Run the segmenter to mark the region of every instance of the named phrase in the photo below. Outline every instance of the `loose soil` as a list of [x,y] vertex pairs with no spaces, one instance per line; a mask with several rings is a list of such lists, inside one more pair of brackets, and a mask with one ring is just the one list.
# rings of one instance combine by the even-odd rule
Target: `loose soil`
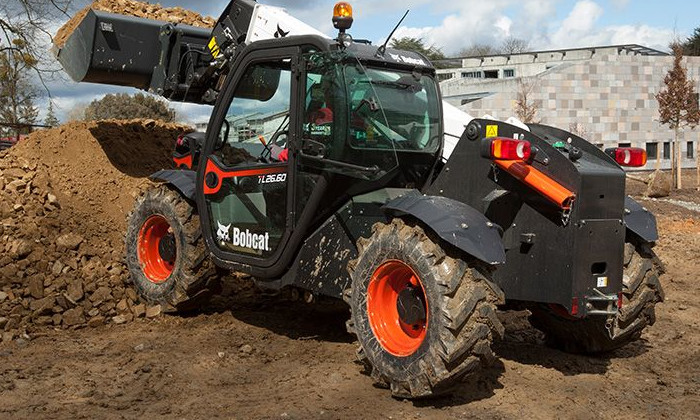
[[136,196],[150,184],[146,177],[158,169],[172,167],[171,154],[178,134],[192,130],[187,126],[161,123],[151,120],[73,123],[54,129],[36,132],[7,151],[0,153],[0,304],[0,325],[3,341],[10,341],[19,336],[31,335],[43,327],[75,328],[88,324],[96,326],[109,322],[124,323],[135,317],[158,314],[159,308],[141,303],[129,285],[129,279],[124,262],[124,236],[127,215]]
[[197,13],[178,7],[168,8],[164,8],[158,4],[152,4],[145,2],[130,0],[95,0],[92,4],[79,11],[63,26],[59,29],[53,39],[53,43],[59,47],[63,46],[68,38],[81,22],[90,9],[97,11],[101,11],[151,19],[174,23],[206,28],[213,28],[216,22],[215,18],[209,17],[204,17]]
[[[0,275],[2,293],[12,292],[14,313],[5,316],[4,340],[0,347],[0,418],[190,418],[342,419],[349,418],[506,418],[700,418],[700,287],[696,278],[700,251],[700,213],[667,201],[636,198],[657,215],[661,237],[655,249],[668,269],[662,278],[667,301],[657,306],[657,323],[645,330],[642,339],[608,355],[597,357],[566,354],[543,345],[542,335],[528,324],[525,312],[507,312],[500,314],[508,330],[504,339],[493,346],[500,362],[462,385],[452,396],[414,402],[392,399],[388,390],[377,388],[353,358],[357,344],[344,330],[348,312],[342,303],[323,301],[305,305],[286,292],[274,296],[259,291],[243,276],[225,278],[224,291],[202,310],[185,316],[157,315],[147,319],[133,311],[141,303],[129,297],[128,277],[116,268],[123,270],[121,236],[130,201],[147,183],[143,177],[153,168],[166,165],[169,144],[181,128],[140,121],[124,123],[115,121],[69,126],[42,133],[0,156],[3,240],[6,256],[24,277]],[[93,288],[71,308],[97,309],[102,322],[38,325],[35,320],[49,315],[35,315],[30,305],[38,288],[24,281],[46,273],[37,265],[46,260],[49,272],[58,259],[78,266],[46,277],[43,292],[48,297],[60,290],[61,275],[81,281],[84,289]],[[669,198],[700,204],[700,194],[691,188],[672,193]],[[56,243],[58,236],[74,231],[83,238],[77,245],[67,240],[61,249]],[[112,295],[96,306],[91,298],[102,283]],[[20,238],[27,241],[25,248],[7,246]],[[51,313],[66,315],[58,303],[50,308]],[[9,307],[10,298],[1,296],[0,308]],[[628,191],[635,195],[636,188],[630,180]],[[93,269],[81,271],[94,260]]]

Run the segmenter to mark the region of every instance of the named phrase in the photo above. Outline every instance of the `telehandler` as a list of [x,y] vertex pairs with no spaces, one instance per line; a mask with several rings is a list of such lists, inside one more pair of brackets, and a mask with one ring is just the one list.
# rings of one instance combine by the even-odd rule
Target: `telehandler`
[[652,249],[658,235],[654,216],[625,194],[625,166],[643,166],[647,155],[639,148],[615,148],[604,151],[572,133],[544,125],[476,119],[442,102],[434,66],[422,55],[351,38],[352,7],[338,2],[332,16],[339,35],[333,40],[278,9],[247,0],[231,0],[212,30],[102,12],[90,11],[56,56],[74,80],[137,87],[176,101],[214,105],[206,133],[194,133],[178,138],[174,154],[175,169],[160,170],[151,177],[158,182],[135,202],[126,234],[126,259],[134,283],[144,298],[175,310],[195,307],[218,289],[218,268],[248,273],[267,289],[297,287],[310,293],[346,300],[352,312],[346,327],[359,339],[359,355],[377,382],[390,388],[394,396],[412,398],[441,394],[495,357],[490,345],[505,332],[495,312],[499,308],[529,308],[532,324],[563,350],[592,353],[610,351],[639,338],[644,328],[654,323],[654,307],[664,296],[658,277],[661,266]]

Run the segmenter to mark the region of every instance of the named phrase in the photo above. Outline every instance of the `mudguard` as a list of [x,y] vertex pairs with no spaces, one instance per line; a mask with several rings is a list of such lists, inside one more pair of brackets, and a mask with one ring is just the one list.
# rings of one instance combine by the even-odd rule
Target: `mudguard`
[[410,215],[421,221],[442,239],[452,245],[476,258],[489,264],[500,264],[505,263],[505,252],[498,226],[492,223],[481,213],[475,209],[463,203],[445,197],[433,196],[425,196],[414,190],[401,197],[391,200],[381,208],[396,216]]
[[654,215],[630,197],[626,195],[625,200],[624,222],[628,230],[640,237],[643,241],[652,242],[658,240],[658,233],[656,221]]
[[160,181],[168,184],[172,186],[185,198],[192,201],[195,201],[196,187],[196,172],[191,170],[177,169],[179,170],[161,170],[151,175],[149,178],[154,181]]

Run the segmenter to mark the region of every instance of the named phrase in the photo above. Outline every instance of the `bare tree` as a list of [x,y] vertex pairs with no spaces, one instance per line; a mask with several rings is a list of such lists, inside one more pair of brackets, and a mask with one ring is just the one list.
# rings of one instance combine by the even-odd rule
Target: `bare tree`
[[582,138],[586,138],[587,134],[587,129],[585,125],[579,122],[569,123],[569,131],[577,136]]
[[659,103],[660,122],[667,125],[674,130],[674,156],[676,176],[675,183],[676,188],[682,188],[681,173],[681,149],[679,139],[679,135],[682,129],[686,127],[694,128],[700,121],[700,111],[698,107],[698,102],[693,82],[687,79],[687,69],[682,65],[683,49],[681,43],[675,42],[670,45],[674,54],[673,66],[664,79],[664,87],[656,94],[656,98]]
[[35,123],[39,112],[33,103],[42,94],[34,85],[41,84],[50,97],[46,82],[60,73],[60,69],[50,54],[48,46],[52,37],[47,29],[51,20],[60,15],[66,15],[71,0],[2,0],[0,4],[0,78],[2,82],[0,86],[0,117],[4,123],[14,127],[16,134],[26,131],[27,126]]
[[522,39],[511,37],[507,37],[503,42],[500,48],[500,52],[504,54],[514,54],[523,53],[528,51],[530,47],[528,42]]
[[26,60],[29,68],[37,73],[40,82],[44,82],[46,78],[56,74],[60,71],[49,51],[48,45],[51,40],[51,35],[48,31],[50,21],[60,16],[69,17],[68,12],[72,0],[5,0],[0,3],[0,54],[7,54],[18,51],[16,45],[18,41],[22,43],[21,54],[31,60]]
[[532,123],[538,123],[541,121],[537,118],[537,114],[540,107],[540,103],[533,100],[532,98],[534,90],[538,83],[537,78],[526,78],[520,77],[517,83],[516,100],[514,106],[514,111],[518,119],[527,124]]
[[14,39],[12,45],[0,57],[0,121],[8,127],[18,139],[21,134],[28,134],[31,130],[31,126],[37,122],[38,110],[33,103],[38,96],[38,90],[30,83],[27,70],[36,63],[25,51],[26,46],[22,39]]
[[498,54],[499,50],[495,47],[491,45],[487,44],[478,44],[478,43],[470,46],[461,50],[458,55],[461,57],[474,57]]

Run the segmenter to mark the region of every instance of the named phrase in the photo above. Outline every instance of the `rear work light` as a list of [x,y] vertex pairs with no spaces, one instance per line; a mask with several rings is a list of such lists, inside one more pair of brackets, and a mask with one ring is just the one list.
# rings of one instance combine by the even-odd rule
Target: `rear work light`
[[531,155],[531,146],[529,141],[519,140],[508,138],[492,137],[494,138],[486,138],[482,140],[482,146],[481,153],[483,157],[495,160],[519,160],[528,161]]
[[635,167],[639,167],[644,166],[647,162],[647,154],[644,149],[631,147],[619,147],[615,148],[609,148],[604,151],[615,160],[620,166]]

